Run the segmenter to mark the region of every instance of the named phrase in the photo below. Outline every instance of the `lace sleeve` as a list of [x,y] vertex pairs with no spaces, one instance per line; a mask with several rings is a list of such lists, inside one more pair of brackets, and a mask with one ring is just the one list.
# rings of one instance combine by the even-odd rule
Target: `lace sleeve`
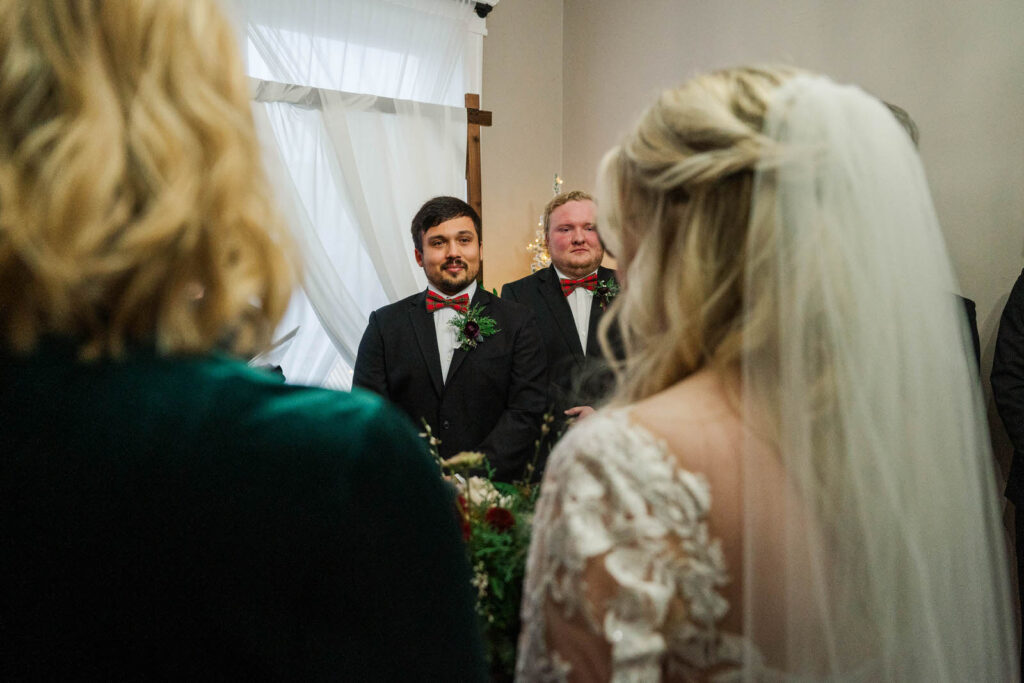
[[729,607],[717,590],[728,581],[719,542],[709,539],[706,518],[711,496],[705,478],[677,467],[662,443],[629,421],[624,411],[596,415],[572,430],[553,453],[536,514],[524,596],[523,625],[517,674],[519,681],[580,680],[649,681],[677,673],[681,677],[697,676],[738,657],[733,640],[719,635],[716,626]]

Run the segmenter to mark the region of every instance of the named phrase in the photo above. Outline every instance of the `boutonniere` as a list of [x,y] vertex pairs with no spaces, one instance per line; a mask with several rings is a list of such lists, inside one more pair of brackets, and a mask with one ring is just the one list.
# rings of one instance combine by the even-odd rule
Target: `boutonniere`
[[619,293],[620,289],[618,283],[613,279],[610,278],[605,280],[599,280],[596,284],[594,291],[594,295],[597,299],[603,311]]
[[448,323],[457,330],[457,343],[464,352],[474,348],[486,338],[499,331],[496,326],[496,320],[482,314],[483,304],[478,304],[471,307],[464,313],[458,314]]

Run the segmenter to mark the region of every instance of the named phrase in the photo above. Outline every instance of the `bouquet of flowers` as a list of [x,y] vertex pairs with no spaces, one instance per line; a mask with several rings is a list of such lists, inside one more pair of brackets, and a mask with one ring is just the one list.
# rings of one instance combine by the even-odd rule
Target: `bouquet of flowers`
[[[486,654],[494,680],[511,680],[515,665],[516,649],[520,627],[519,613],[534,509],[540,488],[539,484],[530,481],[537,460],[530,464],[522,480],[511,484],[493,481],[493,472],[482,453],[464,452],[445,460],[440,458],[437,447],[440,443],[427,424],[422,435],[427,440],[445,478],[456,487],[458,513],[473,572],[472,584],[476,594],[476,608],[481,620]],[[548,435],[553,418],[545,414],[542,433]],[[536,454],[540,453],[542,437],[536,446]],[[486,471],[485,477],[472,473]]]

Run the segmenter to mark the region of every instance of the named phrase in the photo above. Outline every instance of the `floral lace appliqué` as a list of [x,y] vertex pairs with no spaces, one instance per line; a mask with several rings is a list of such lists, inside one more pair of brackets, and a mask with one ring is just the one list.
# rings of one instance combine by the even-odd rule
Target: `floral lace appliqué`
[[[729,582],[720,543],[709,536],[707,520],[712,494],[704,476],[680,468],[662,441],[631,421],[625,409],[596,414],[569,432],[552,455],[534,522],[534,538],[528,563],[517,671],[517,681],[566,681],[571,665],[556,651],[549,653],[545,606],[550,603],[568,619],[581,617],[590,631],[610,645],[613,681],[658,681],[665,670],[684,680],[712,668],[722,671],[740,663],[744,648],[739,636],[721,633],[716,626],[730,607],[718,590]],[[582,578],[589,562],[598,562],[614,583],[614,592],[593,605]]]

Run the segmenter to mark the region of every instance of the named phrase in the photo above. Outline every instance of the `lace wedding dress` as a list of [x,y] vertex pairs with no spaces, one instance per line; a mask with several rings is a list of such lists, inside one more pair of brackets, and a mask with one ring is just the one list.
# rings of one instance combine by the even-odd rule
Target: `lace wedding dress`
[[[708,530],[713,498],[706,477],[680,467],[664,442],[630,418],[626,408],[597,413],[568,433],[548,469],[534,523],[535,535],[528,564],[517,680],[564,681],[572,671],[581,679],[600,677],[618,681],[656,681],[663,677],[682,680],[703,679],[710,673],[714,680],[731,680],[741,662],[745,646],[739,635],[721,627],[736,594],[720,541]],[[610,672],[589,669],[602,660],[610,663]]]

